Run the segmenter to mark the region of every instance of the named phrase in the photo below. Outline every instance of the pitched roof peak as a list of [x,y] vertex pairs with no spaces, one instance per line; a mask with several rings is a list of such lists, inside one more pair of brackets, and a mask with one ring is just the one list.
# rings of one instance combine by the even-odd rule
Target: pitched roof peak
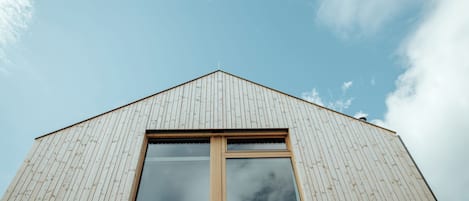
[[[212,75],[221,73],[222,74],[239,79],[266,89],[271,91],[277,93],[311,104],[311,105],[331,111],[337,114],[349,117],[357,121],[360,121],[355,118],[345,114],[316,104],[297,97],[269,87],[265,86],[249,80],[227,72],[220,69],[215,70],[209,73],[183,83],[167,89],[153,94],[124,105],[103,113],[97,115],[84,120],[63,128],[46,134],[38,137],[36,139],[42,138],[43,137],[57,132],[66,129],[95,118],[112,112],[128,106],[133,104],[158,95],[164,93],[193,82],[197,80],[204,79]],[[382,129],[395,133],[395,132],[367,122],[362,122],[368,124],[369,124]]]

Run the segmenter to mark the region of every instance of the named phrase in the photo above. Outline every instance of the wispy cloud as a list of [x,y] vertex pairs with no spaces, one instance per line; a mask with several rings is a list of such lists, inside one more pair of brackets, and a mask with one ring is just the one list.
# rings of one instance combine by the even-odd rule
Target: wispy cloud
[[347,81],[349,82],[344,82],[342,86],[342,92],[344,93],[352,86],[353,82],[351,81]]
[[321,106],[327,107],[337,111],[342,112],[347,109],[352,105],[353,97],[346,97],[345,94],[348,89],[352,86],[352,81],[348,81],[350,82],[344,82],[341,88],[342,88],[342,92],[343,92],[341,97],[337,99],[331,98],[330,100],[324,101],[324,100],[320,95],[317,89],[313,88],[310,92],[306,92],[302,93],[301,97],[305,100],[315,103]]
[[368,114],[363,112],[364,111],[360,111],[356,113],[355,113],[354,117],[357,118],[364,117],[368,117]]
[[[19,38],[21,31],[27,28],[28,23],[32,16],[32,10],[33,8],[31,0],[0,0],[0,65],[3,63],[7,63],[8,61],[6,54],[6,49],[10,45],[16,42]],[[0,66],[0,73],[8,74],[8,69]]]
[[354,98],[353,97],[349,97],[351,98],[341,99],[337,100],[333,102],[330,102],[328,106],[329,107],[340,112],[342,112],[346,109],[348,109],[351,105]]
[[[385,122],[384,124],[383,120],[379,119],[370,119],[372,120],[367,120],[371,123],[382,127],[386,127]],[[369,114],[364,112],[360,110],[361,111],[356,112],[353,116],[353,117],[358,119],[362,117],[368,118]]]
[[302,93],[302,96],[301,96],[303,99],[316,104],[322,106],[324,106],[324,104],[321,98],[318,93],[316,88],[314,88],[310,91],[312,92],[306,92]]
[[339,0],[319,0],[319,6],[317,12],[317,21],[325,25],[335,31],[342,36],[347,37],[351,34],[355,34],[364,35],[373,34],[387,22],[399,13],[410,4],[419,0]]
[[414,154],[423,171],[441,200],[469,200],[468,188],[469,190],[469,159],[467,155],[469,144],[469,136],[467,132],[469,128],[469,81],[467,77],[469,73],[469,22],[469,1],[463,0],[439,0],[432,8],[415,32],[410,35],[403,48],[403,55],[408,62],[408,69],[397,79],[397,88],[386,100],[388,110],[384,122],[388,127],[397,130]]

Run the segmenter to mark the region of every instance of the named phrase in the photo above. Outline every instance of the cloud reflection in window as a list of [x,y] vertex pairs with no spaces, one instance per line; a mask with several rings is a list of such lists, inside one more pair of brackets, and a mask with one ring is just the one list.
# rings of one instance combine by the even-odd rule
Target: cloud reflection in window
[[210,156],[210,146],[208,142],[198,142],[197,144],[189,143],[181,143],[149,144],[137,197],[138,201],[209,201]]
[[227,188],[227,201],[299,201],[299,197],[296,185],[294,179],[291,161],[289,158],[253,158],[251,159],[227,159],[226,166]]

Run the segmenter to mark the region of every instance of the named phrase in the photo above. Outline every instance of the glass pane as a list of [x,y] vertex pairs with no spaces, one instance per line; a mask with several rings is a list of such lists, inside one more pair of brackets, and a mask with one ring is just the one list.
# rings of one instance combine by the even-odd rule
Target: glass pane
[[209,140],[185,139],[186,140],[174,139],[166,139],[162,140],[154,140],[149,142],[137,197],[137,201],[209,201],[209,197],[210,153],[210,147]]
[[228,139],[227,143],[228,145],[227,146],[228,150],[281,150],[285,150],[287,149],[284,138],[264,138],[260,139],[259,138],[255,139]]
[[251,158],[247,159],[226,159],[226,178],[227,182],[226,186],[227,196],[227,201],[299,201],[299,196],[293,172],[290,158]]

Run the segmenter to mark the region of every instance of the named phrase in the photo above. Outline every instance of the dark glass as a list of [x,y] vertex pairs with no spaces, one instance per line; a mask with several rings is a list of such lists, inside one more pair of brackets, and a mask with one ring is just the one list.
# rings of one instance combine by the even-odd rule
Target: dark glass
[[284,138],[263,138],[259,139],[228,139],[227,144],[227,148],[229,151],[232,150],[264,150],[262,151],[271,150],[285,150],[287,149]]
[[185,139],[166,139],[162,140],[154,140],[149,142],[137,196],[137,201],[209,201],[210,183],[210,147],[209,140]]
[[299,196],[293,172],[290,158],[248,158],[244,159],[226,159],[226,178],[227,182],[226,187],[227,197],[227,201],[300,201]]

